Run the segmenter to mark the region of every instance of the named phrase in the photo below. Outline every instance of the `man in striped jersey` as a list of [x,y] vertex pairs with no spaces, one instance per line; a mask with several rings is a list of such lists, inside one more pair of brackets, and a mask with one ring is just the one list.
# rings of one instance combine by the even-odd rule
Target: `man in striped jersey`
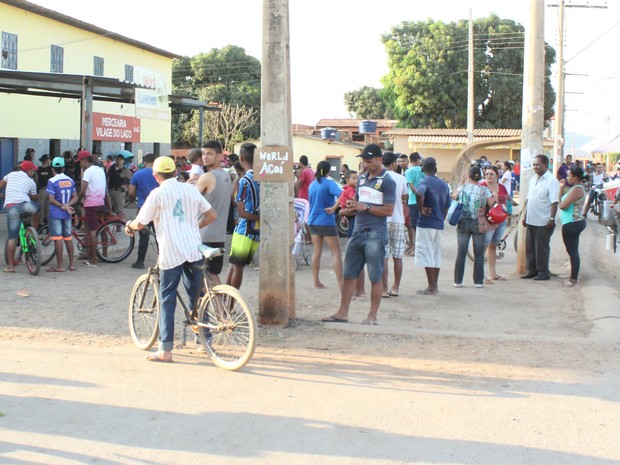
[[13,171],[6,175],[0,182],[0,190],[6,187],[5,196],[5,205],[7,216],[8,239],[6,253],[7,266],[3,272],[15,272],[14,265],[16,242],[19,236],[19,232],[22,214],[30,214],[35,215],[33,218],[33,225],[37,228],[39,219],[37,214],[41,208],[37,202],[37,187],[33,179],[34,174],[38,167],[28,160],[24,160],[20,165],[20,171]]
[[174,162],[169,156],[157,157],[153,165],[153,173],[160,186],[152,190],[140,210],[136,219],[127,222],[125,232],[132,235],[153,221],[157,232],[157,241],[159,248],[158,264],[160,272],[159,296],[161,305],[159,350],[147,356],[147,360],[159,362],[171,362],[174,333],[174,314],[176,307],[176,292],[182,277],[192,307],[201,283],[201,274],[196,267],[201,267],[203,258],[198,248],[201,244],[200,229],[211,223],[217,218],[217,214],[206,200],[193,185],[178,182],[176,178],[176,167]]

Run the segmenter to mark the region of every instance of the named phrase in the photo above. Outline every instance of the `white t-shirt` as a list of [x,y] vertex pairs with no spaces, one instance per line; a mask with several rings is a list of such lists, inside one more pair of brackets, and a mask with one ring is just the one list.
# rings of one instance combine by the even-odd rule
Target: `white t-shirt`
[[104,205],[107,185],[106,182],[106,174],[103,168],[96,165],[92,165],[84,171],[82,180],[88,182],[88,188],[85,194],[83,203],[84,207],[95,207]]
[[37,195],[37,188],[33,179],[24,171],[9,172],[3,179],[7,182],[5,193],[5,205],[16,204],[31,201],[30,195]]
[[510,170],[506,170],[502,175],[500,179],[500,184],[504,185],[508,193],[508,195],[512,196],[512,175]]
[[164,270],[176,267],[187,261],[191,263],[198,261],[202,256],[198,248],[202,243],[199,228],[199,218],[212,207],[199,192],[194,185],[179,182],[173,177],[162,182],[160,186],[151,191],[144,204],[140,209],[137,219],[140,223],[145,225],[153,221],[157,232],[156,237],[159,248],[159,267]]
[[526,216],[526,224],[540,227],[546,225],[551,217],[551,204],[559,202],[558,198],[559,194],[559,183],[555,176],[552,175],[550,171],[546,171],[543,176],[534,175],[530,180],[527,199]]
[[387,171],[388,175],[393,179],[396,185],[395,193],[395,197],[394,208],[392,216],[387,217],[387,222],[391,222],[401,224],[405,223],[403,207],[403,195],[407,194],[408,188],[406,180],[404,176],[393,171]]
[[189,172],[190,179],[194,178],[195,179],[199,178],[203,173],[204,175],[204,170],[202,166],[194,164],[192,164],[190,169]]

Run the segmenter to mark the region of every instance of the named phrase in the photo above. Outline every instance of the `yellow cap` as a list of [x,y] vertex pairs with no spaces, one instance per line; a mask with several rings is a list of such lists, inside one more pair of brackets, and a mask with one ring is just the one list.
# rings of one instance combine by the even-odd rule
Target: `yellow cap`
[[163,173],[170,173],[175,171],[176,167],[174,161],[170,157],[166,156],[162,156],[157,158],[154,162],[153,169],[154,172]]

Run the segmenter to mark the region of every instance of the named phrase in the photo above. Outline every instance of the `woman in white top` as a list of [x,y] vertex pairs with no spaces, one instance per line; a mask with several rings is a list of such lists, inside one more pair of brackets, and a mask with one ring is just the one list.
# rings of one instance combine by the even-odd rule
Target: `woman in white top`
[[503,164],[503,172],[500,179],[500,183],[505,187],[507,191],[509,196],[512,196],[513,192],[512,191],[512,172],[513,166],[511,162],[505,161]]

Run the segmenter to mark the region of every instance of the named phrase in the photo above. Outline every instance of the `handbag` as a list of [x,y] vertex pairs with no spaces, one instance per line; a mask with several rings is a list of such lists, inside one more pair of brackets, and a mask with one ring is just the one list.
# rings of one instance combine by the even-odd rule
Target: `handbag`
[[450,225],[455,226],[457,225],[460,219],[462,213],[463,205],[459,200],[451,200],[450,206],[447,213],[446,217]]
[[478,229],[479,233],[486,233],[496,228],[499,224],[494,224],[488,221],[487,216],[487,208],[488,207],[484,206],[479,209],[478,216]]

